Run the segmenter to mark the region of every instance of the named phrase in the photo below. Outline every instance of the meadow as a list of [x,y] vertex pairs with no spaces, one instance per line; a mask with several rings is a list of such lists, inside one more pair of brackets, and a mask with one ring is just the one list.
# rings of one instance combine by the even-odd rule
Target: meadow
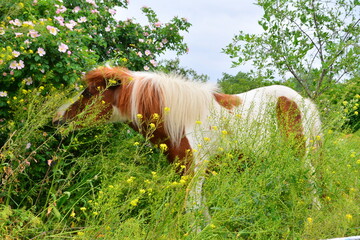
[[[14,116],[14,130],[0,151],[2,183],[0,201],[0,235],[5,239],[321,239],[345,236],[360,235],[360,182],[359,178],[360,164],[360,132],[351,133],[342,125],[350,113],[344,109],[356,109],[358,98],[352,102],[341,103],[326,114],[323,113],[324,135],[315,139],[323,144],[319,150],[310,149],[310,157],[316,171],[312,174],[302,158],[298,157],[283,140],[276,136],[264,145],[264,151],[254,152],[248,141],[236,141],[233,146],[242,151],[223,152],[210,158],[204,188],[207,206],[212,217],[210,223],[201,222],[203,229],[200,233],[193,231],[195,219],[202,219],[184,210],[191,177],[181,177],[175,172],[176,164],[169,164],[159,148],[150,145],[148,141],[125,125],[120,123],[103,124],[91,124],[91,119],[83,120],[83,129],[77,129],[73,123],[55,127],[50,123],[55,111],[70,93],[64,91],[42,96],[34,90],[26,104],[20,105]],[[322,203],[320,209],[313,205],[314,196]]]
[[[149,22],[143,26],[134,19],[116,20],[116,10],[127,8],[130,0],[88,0],[84,1],[56,0],[0,1],[0,197],[0,239],[19,239],[243,239],[322,239],[346,236],[360,235],[360,165],[359,96],[358,46],[359,38],[358,1],[335,1],[333,6],[326,1],[306,1],[282,1],[282,7],[275,0],[255,1],[264,11],[264,15],[258,22],[264,31],[264,35],[252,35],[241,31],[223,51],[231,58],[234,66],[250,60],[256,65],[253,73],[239,73],[235,76],[224,73],[223,79],[218,79],[219,86],[225,93],[246,91],[256,87],[280,83],[273,77],[277,72],[281,75],[291,72],[293,76],[280,82],[318,101],[323,123],[323,135],[313,140],[315,145],[322,144],[320,149],[309,149],[309,157],[315,169],[314,173],[287,143],[274,132],[259,152],[254,150],[252,138],[237,140],[228,135],[234,151],[224,151],[222,145],[217,145],[218,154],[209,157],[204,188],[207,209],[212,217],[210,222],[204,222],[201,216],[186,210],[185,205],[192,178],[179,176],[176,172],[178,165],[168,163],[162,149],[150,145],[148,140],[121,123],[94,123],[94,115],[59,126],[53,126],[52,119],[57,109],[71,96],[83,89],[81,78],[84,72],[107,62],[136,71],[159,71],[179,73],[195,80],[206,81],[209,76],[197,74],[194,70],[180,67],[178,60],[159,61],[169,51],[179,56],[190,51],[183,38],[191,25],[186,18],[174,17],[164,23],[150,7],[140,9]],[[320,207],[313,206],[314,198],[319,199]],[[199,226],[203,227],[201,233],[193,230]]]

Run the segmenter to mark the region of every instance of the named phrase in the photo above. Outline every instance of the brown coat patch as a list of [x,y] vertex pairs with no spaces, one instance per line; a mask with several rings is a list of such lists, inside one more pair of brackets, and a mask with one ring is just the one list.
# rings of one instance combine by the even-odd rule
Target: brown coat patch
[[[189,174],[191,170],[191,166],[193,158],[191,152],[191,147],[187,137],[182,137],[180,144],[173,145],[168,136],[165,132],[165,130],[161,122],[152,133],[152,136],[149,137],[149,132],[152,131],[145,122],[141,126],[141,131],[134,123],[129,123],[129,126],[133,128],[136,131],[140,132],[144,137],[148,138],[152,144],[157,145],[162,144],[166,144],[168,148],[164,153],[165,153],[169,162],[172,163],[176,162],[179,163],[177,170],[181,175],[185,175]],[[186,166],[184,168],[180,166]]]
[[84,77],[84,79],[89,87],[98,87],[105,88],[107,84],[107,80],[114,79],[112,80],[121,81],[122,84],[123,83],[131,81],[132,77],[131,73],[128,69],[124,68],[116,67],[117,68],[103,67],[99,67],[99,68],[89,71]]
[[133,86],[133,85],[129,83],[125,83],[120,86],[117,87],[114,92],[112,103],[113,106],[116,106],[121,113],[121,114],[125,116],[129,119],[131,118],[131,102],[130,102]]
[[305,144],[304,133],[302,125],[302,120],[301,113],[296,103],[286,97],[282,96],[278,98],[278,100],[276,108],[278,124],[281,133],[287,140],[297,151],[299,155],[304,155],[305,151]]
[[239,106],[242,102],[240,98],[238,96],[225,94],[219,93],[214,93],[214,96],[217,102],[223,107],[229,110],[233,109],[235,107]]
[[[151,119],[153,114],[155,113],[159,114],[160,118],[162,118],[162,110],[163,97],[159,90],[149,82],[145,82],[147,83],[141,84],[137,89],[136,88],[137,92],[132,93],[136,95],[138,99],[138,103],[136,107],[137,109],[137,113],[142,114],[146,121]],[[142,79],[137,79],[137,81],[142,81]]]

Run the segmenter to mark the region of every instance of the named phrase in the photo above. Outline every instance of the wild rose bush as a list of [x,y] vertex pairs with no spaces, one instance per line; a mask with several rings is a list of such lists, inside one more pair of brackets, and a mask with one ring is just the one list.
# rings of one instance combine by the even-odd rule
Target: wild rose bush
[[[98,64],[112,59],[115,64],[125,66],[133,70],[147,70],[158,67],[157,58],[167,50],[176,51],[178,55],[187,52],[187,46],[182,41],[181,31],[187,31],[190,25],[185,19],[174,18],[168,23],[161,23],[154,11],[144,6],[143,11],[150,23],[145,27],[131,20],[119,21],[114,18],[119,7],[126,7],[128,3],[126,0],[109,1],[87,0],[51,0],[47,1],[27,0],[20,2],[12,0],[0,3],[0,50],[0,72],[1,76],[0,93],[0,128],[2,133],[12,131],[11,126],[13,126],[11,112],[19,106],[27,103],[27,95],[32,93],[36,88],[38,94],[47,95],[49,91],[74,84],[75,89],[81,87],[79,81],[83,72],[88,70]],[[2,135],[3,140],[7,137]]]

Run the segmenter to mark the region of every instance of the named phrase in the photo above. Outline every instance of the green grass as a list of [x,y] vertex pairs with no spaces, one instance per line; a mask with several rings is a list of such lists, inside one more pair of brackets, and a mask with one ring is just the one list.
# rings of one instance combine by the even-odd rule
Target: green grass
[[[152,147],[140,136],[122,124],[102,124],[77,130],[67,125],[57,128],[51,127],[51,117],[64,96],[43,99],[34,95],[32,100],[18,112],[11,128],[12,135],[0,151],[2,180],[0,200],[0,234],[5,239],[195,239],[318,239],[346,236],[360,235],[360,182],[359,178],[360,164],[360,133],[346,134],[334,127],[338,120],[328,116],[324,130],[323,145],[320,151],[313,151],[310,157],[317,171],[312,177],[304,161],[300,159],[279,139],[275,138],[264,147],[267,151],[254,153],[246,143],[236,143],[243,155],[239,160],[237,150],[211,158],[204,186],[204,194],[207,200],[206,204],[212,217],[211,222],[199,233],[192,231],[194,215],[185,211],[185,203],[189,178],[182,178],[175,173],[176,166],[170,165],[158,149]],[[322,205],[321,209],[313,208],[314,193],[310,178],[315,180],[317,193]],[[20,111],[26,106],[28,111]]]

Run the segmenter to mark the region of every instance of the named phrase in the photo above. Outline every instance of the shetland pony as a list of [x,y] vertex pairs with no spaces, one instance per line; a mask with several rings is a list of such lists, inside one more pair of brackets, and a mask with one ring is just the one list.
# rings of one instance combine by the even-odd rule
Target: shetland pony
[[[236,95],[228,95],[219,92],[215,85],[190,81],[178,76],[159,73],[129,71],[128,69],[116,67],[100,67],[85,74],[86,89],[75,99],[73,104],[67,104],[60,108],[53,123],[61,123],[73,119],[89,105],[95,97],[101,98],[103,105],[102,109],[97,113],[96,119],[105,119],[109,121],[119,121],[128,123],[132,128],[146,136],[151,131],[150,141],[156,145],[162,146],[170,162],[178,162],[180,174],[193,174],[192,181],[189,186],[189,195],[187,201],[187,209],[198,211],[202,209],[204,200],[201,191],[204,180],[206,166],[209,156],[217,154],[216,149],[220,143],[225,152],[234,146],[230,143],[239,140],[250,140],[254,151],[261,151],[263,143],[270,140],[270,133],[274,128],[289,142],[299,155],[306,157],[307,151],[313,139],[317,136],[321,136],[321,124],[318,112],[315,105],[309,100],[304,98],[288,87],[276,85],[256,89]],[[311,163],[308,159],[307,165],[313,174],[314,169]]]

